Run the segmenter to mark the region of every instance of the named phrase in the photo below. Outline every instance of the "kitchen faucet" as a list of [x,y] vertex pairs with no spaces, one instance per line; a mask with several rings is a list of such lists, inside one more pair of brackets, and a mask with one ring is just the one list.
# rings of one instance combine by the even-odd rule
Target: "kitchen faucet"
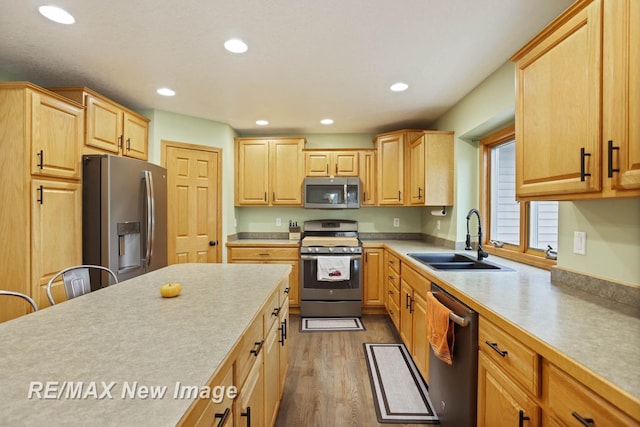
[[466,217],[467,222],[466,224],[467,228],[466,241],[466,250],[472,250],[471,242],[471,238],[469,228],[469,222],[472,215],[475,214],[478,219],[478,245],[477,249],[478,257],[477,256],[478,261],[482,261],[482,259],[488,257],[488,253],[485,252],[482,247],[482,236],[481,219],[480,214],[478,210],[474,208],[470,210]]

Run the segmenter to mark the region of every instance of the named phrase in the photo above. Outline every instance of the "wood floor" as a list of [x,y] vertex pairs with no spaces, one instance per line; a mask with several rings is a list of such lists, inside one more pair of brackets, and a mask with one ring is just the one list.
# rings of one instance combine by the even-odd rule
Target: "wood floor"
[[290,364],[275,426],[280,427],[316,426],[320,427],[341,426],[399,426],[403,424],[379,424],[377,420],[363,346],[365,342],[386,343],[395,343],[400,341],[391,322],[386,315],[363,316],[362,320],[366,330],[349,332],[299,332],[300,320],[299,315],[291,315],[290,320]]

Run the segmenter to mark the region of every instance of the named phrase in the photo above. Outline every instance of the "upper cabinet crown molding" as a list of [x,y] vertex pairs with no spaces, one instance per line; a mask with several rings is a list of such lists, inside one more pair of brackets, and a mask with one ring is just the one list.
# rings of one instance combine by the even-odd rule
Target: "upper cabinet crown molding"
[[145,160],[148,160],[148,135],[149,119],[121,105],[86,87],[57,87],[48,89],[80,103],[86,107],[86,122],[85,126],[86,134],[83,154],[90,154],[102,152]]
[[640,196],[640,54],[636,48],[640,43],[640,5],[634,0],[585,0],[576,2],[522,49],[510,59],[516,63],[516,174],[517,196],[522,199],[551,199],[562,200],[587,198]]

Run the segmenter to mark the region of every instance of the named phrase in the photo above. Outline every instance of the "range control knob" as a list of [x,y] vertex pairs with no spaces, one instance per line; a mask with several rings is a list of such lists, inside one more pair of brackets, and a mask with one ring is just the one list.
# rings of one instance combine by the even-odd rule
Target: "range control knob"
[[352,247],[350,248],[350,252],[353,252],[351,253],[355,252],[355,248],[353,247]]
[[335,250],[334,249],[330,247],[329,249],[328,247],[328,252],[331,253]]

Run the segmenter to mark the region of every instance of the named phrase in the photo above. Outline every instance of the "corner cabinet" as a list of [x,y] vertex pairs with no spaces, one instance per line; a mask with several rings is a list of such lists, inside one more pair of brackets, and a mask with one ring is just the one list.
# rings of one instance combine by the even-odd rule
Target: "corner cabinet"
[[361,206],[375,206],[377,202],[377,154],[376,150],[361,150],[359,154],[359,174],[361,182]]
[[425,131],[409,144],[409,170],[408,179],[409,204],[415,206],[453,206],[453,169],[454,157],[453,132]]
[[49,89],[81,104],[86,107],[85,129],[86,133],[83,154],[104,153],[135,158],[143,160],[148,160],[148,137],[149,119],[128,109],[101,95],[85,87],[58,87]]
[[[2,122],[0,129],[0,180],[0,199],[4,207],[0,210],[0,228],[3,236],[0,245],[0,258],[12,261],[0,263],[0,275],[3,279],[3,289],[21,292],[32,297],[41,309],[49,305],[44,288],[51,276],[68,266],[80,264],[82,260],[81,235],[81,172],[80,149],[84,131],[84,108],[78,104],[32,84],[23,82],[0,83],[0,115]],[[27,313],[27,308],[16,299],[3,298],[0,302],[0,322]],[[62,290],[55,287],[54,291],[58,294]]]
[[638,85],[640,57],[637,47],[640,43],[640,6],[632,0],[578,0],[511,59],[516,65],[516,196],[523,199],[551,199],[564,200],[605,197],[627,197],[640,195],[640,89]]
[[306,141],[302,138],[282,138],[276,139],[254,138],[235,138],[235,206],[302,206],[302,184],[304,176],[304,158],[302,150]]

